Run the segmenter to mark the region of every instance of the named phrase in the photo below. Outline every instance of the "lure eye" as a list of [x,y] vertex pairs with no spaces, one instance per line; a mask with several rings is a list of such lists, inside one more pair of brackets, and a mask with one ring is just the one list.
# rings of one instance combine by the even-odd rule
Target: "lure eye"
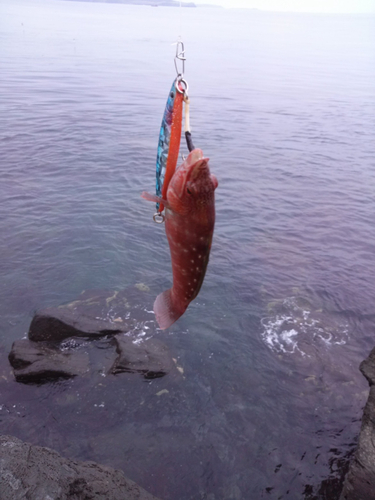
[[170,96],[173,100],[174,96],[174,92],[171,92],[170,95]]

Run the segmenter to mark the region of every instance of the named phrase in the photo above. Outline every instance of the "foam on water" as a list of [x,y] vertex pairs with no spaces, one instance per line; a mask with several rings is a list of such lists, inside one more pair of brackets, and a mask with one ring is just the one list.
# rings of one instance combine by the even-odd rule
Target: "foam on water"
[[289,297],[276,303],[275,309],[278,309],[274,315],[265,317],[261,319],[261,324],[263,328],[261,335],[263,340],[269,348],[278,353],[288,353],[293,354],[298,352],[303,356],[309,356],[306,351],[306,347],[321,342],[326,346],[341,345],[346,344],[349,334],[349,326],[347,322],[341,318],[330,315],[319,309],[314,310],[302,308],[299,303],[299,299],[295,297]]

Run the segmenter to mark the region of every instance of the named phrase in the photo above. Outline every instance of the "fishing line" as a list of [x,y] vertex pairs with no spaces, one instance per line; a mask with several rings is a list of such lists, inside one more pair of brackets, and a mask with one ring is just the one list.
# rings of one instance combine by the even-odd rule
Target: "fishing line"
[[182,4],[181,0],[180,1],[179,14],[180,18],[179,29],[179,35],[178,40],[181,40],[182,38]]

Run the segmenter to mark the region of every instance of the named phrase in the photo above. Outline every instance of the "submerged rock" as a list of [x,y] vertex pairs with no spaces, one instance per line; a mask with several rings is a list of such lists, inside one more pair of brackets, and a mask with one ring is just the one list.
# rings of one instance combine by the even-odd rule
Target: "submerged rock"
[[162,377],[176,367],[168,348],[158,340],[152,337],[154,330],[153,312],[150,310],[153,298],[147,285],[138,284],[133,287],[120,291],[87,291],[82,293],[77,300],[61,306],[48,308],[38,312],[32,320],[29,331],[29,340],[25,339],[15,341],[8,357],[17,381],[27,383],[40,383],[59,378],[68,378],[95,372],[116,374],[125,372],[142,374],[147,379]]
[[31,322],[28,334],[29,339],[35,341],[60,341],[72,337],[83,337],[98,338],[107,335],[130,331],[136,324],[135,318],[130,318],[131,305],[128,299],[130,295],[138,295],[143,292],[135,287],[130,291],[85,291],[75,301],[56,307],[51,307],[38,311]]
[[116,350],[119,355],[110,371],[115,374],[123,372],[135,372],[142,373],[146,379],[150,379],[162,377],[175,368],[175,364],[171,356],[167,347],[162,343],[156,339],[151,338],[145,341],[134,342],[129,336],[123,334],[114,336],[117,345]]
[[375,347],[367,359],[361,363],[360,370],[367,379],[370,386],[370,393],[366,404],[364,410],[358,446],[346,477],[341,495],[339,500],[375,500]]
[[124,476],[122,472],[93,462],[81,462],[67,459],[60,456],[56,451],[46,448],[29,444],[11,436],[0,436],[0,498],[12,500],[30,499],[89,500],[158,500],[154,496],[147,492],[135,483]]
[[26,339],[21,339],[13,343],[11,351],[8,357],[10,363],[13,368],[16,380],[20,382],[27,382],[40,383],[49,380],[61,378],[70,378],[79,375],[83,375],[89,371],[89,355],[85,352],[64,352],[53,347],[44,342],[37,343]]

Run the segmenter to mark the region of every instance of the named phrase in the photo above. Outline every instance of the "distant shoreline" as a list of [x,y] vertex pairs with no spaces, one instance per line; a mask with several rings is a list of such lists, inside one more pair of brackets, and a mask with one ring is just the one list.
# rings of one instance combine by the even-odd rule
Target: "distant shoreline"
[[[65,0],[68,1],[76,1],[96,3],[113,3],[118,4],[141,5],[146,5],[156,7],[162,6],[175,7],[180,7],[180,2],[176,0],[116,0]],[[181,2],[181,7],[188,7],[195,8],[198,6],[192,2]]]

